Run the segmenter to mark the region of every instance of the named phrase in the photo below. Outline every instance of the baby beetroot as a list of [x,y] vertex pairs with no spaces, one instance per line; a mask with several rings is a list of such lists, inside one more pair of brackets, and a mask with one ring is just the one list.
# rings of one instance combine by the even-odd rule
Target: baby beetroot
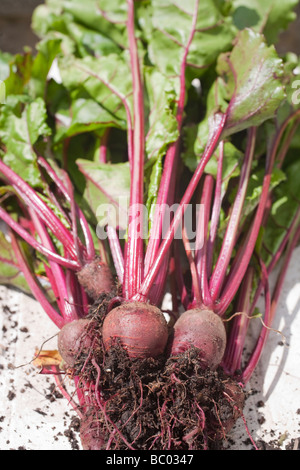
[[81,420],[80,435],[83,450],[90,451],[94,451],[105,450],[106,444],[102,427],[97,417],[92,414]]
[[223,399],[218,400],[218,408],[214,409],[209,418],[213,429],[215,433],[214,439],[220,440],[229,433],[235,424],[238,418],[242,416],[246,397],[245,392],[240,384],[228,377],[224,382]]
[[108,349],[119,342],[127,352],[130,357],[139,358],[158,357],[164,352],[168,339],[168,328],[167,323],[160,309],[152,305],[139,302],[126,302],[110,311],[103,323],[102,335],[105,349]]
[[63,359],[70,367],[74,367],[76,363],[77,358],[82,354],[87,354],[91,347],[93,343],[94,335],[93,331],[95,326],[93,321],[86,319],[80,319],[66,324],[60,331],[58,335],[58,347],[60,354]]
[[199,349],[199,356],[203,367],[208,367],[214,369],[219,365],[224,355],[226,343],[226,331],[222,319],[210,310],[195,308],[184,312],[177,321],[174,326],[174,333],[171,348],[171,355],[176,355],[184,352],[193,347]]
[[111,271],[109,267],[101,261],[99,257],[96,257],[93,261],[85,265],[77,274],[78,280],[81,285],[87,293],[93,300],[97,300],[101,294],[105,293],[110,294],[115,287],[114,279]]

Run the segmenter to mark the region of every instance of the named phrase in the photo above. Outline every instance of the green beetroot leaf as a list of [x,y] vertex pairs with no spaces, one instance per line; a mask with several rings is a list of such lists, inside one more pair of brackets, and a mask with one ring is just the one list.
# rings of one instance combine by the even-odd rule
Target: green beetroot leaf
[[[140,24],[145,25],[145,30],[149,44],[149,56],[152,63],[156,65],[161,72],[168,76],[180,75],[180,66],[185,47],[189,38],[191,27],[191,21],[195,7],[196,0],[190,0],[185,2],[184,6],[177,2],[173,2],[169,0],[152,0],[151,4],[150,15],[148,10],[144,10],[150,19],[148,20],[141,14]],[[196,30],[189,52],[187,59],[187,64],[199,74],[213,64],[220,53],[231,48],[231,43],[235,35],[236,30],[232,23],[232,19],[224,15],[221,8],[213,0],[204,0],[199,3],[197,19]]]
[[64,0],[59,3],[63,10],[72,15],[75,20],[80,23],[85,25],[90,30],[94,30],[102,33],[104,37],[107,37],[122,49],[127,45],[127,31],[126,27],[127,13],[127,3],[122,0],[101,0],[100,2],[96,2],[93,0],[87,0],[84,5],[78,0]]
[[85,199],[91,208],[97,219],[99,228],[105,227],[107,223],[115,228],[126,230],[127,224],[127,215],[130,193],[130,172],[128,162],[124,163],[108,164],[103,164],[86,160],[80,159],[77,164],[81,172],[86,177],[86,186],[84,194]]
[[296,0],[288,0],[283,2],[280,0],[267,0],[263,1],[255,0],[232,0],[233,8],[232,16],[235,26],[241,30],[247,27],[249,27],[257,32],[263,32],[267,40],[268,44],[276,44],[282,31],[286,30],[290,22],[294,21],[296,18],[295,8],[299,2]]
[[226,93],[225,98],[230,101],[225,134],[235,133],[250,126],[257,126],[274,116],[279,106],[285,97],[284,89],[282,84],[283,70],[283,63],[276,53],[274,46],[267,47],[263,35],[254,32],[250,29],[246,29],[239,33],[235,42],[235,46],[230,54],[221,54],[218,60],[217,70],[220,76],[223,77]]
[[110,54],[106,57],[96,58],[89,56],[79,59],[73,56],[64,57],[59,60],[59,66],[64,86],[71,90],[78,90],[82,84],[86,91],[95,102],[104,107],[103,111],[109,112],[111,116],[106,118],[108,124],[116,119],[119,127],[126,128],[126,120],[132,119],[132,81],[130,73],[130,66],[125,55]]
[[[227,186],[230,178],[238,176],[244,149],[237,146],[227,138],[252,126],[261,126],[266,122],[270,122],[276,116],[286,97],[283,81],[284,73],[283,60],[279,58],[273,46],[266,45],[264,36],[249,29],[245,29],[238,34],[234,42],[234,46],[231,52],[220,54],[217,64],[216,70],[219,75],[207,92],[206,104],[206,114],[199,124],[194,124],[184,132],[186,146],[182,153],[182,159],[190,170],[194,171],[204,150],[209,134],[209,121],[212,115],[218,111],[227,112],[226,126],[221,136],[224,140],[224,163],[223,170],[224,180]],[[216,152],[206,168],[207,172],[216,176],[217,172],[218,153]]]
[[[13,286],[20,289],[30,295],[30,290],[25,278],[22,272],[19,267],[14,251],[13,251],[9,237],[5,232],[7,232],[5,225],[1,223],[0,226],[0,283],[3,285]],[[46,277],[44,278],[45,288],[48,283]],[[40,280],[42,281],[42,276],[40,276]],[[50,291],[50,284],[49,286],[48,286]],[[51,290],[49,293],[51,294]]]
[[37,166],[37,154],[35,150],[35,146],[40,138],[47,138],[52,133],[47,123],[47,114],[45,104],[40,97],[26,105],[24,110],[20,116],[9,106],[2,107],[0,118],[0,136],[1,140],[5,145],[5,153],[3,157],[3,161],[12,168],[15,172],[19,174],[34,187],[41,185],[40,176]]

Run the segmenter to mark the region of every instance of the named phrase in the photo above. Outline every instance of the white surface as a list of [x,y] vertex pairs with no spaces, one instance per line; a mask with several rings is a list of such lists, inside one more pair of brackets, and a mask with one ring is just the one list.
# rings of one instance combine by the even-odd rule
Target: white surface
[[[50,321],[37,303],[33,299],[14,290],[0,286],[0,306],[2,305],[0,322],[0,450],[24,449],[29,450],[65,450],[80,449],[78,433],[73,430],[74,436],[72,444],[67,436],[72,418],[75,413],[64,398],[56,399],[52,402],[47,397],[55,380],[50,376],[39,375],[37,369],[30,364],[16,368],[31,361],[35,351],[45,341],[57,333],[57,329]],[[274,331],[270,333],[268,343],[256,372],[248,388],[252,393],[247,400],[245,411],[247,426],[253,440],[257,443],[260,439],[266,442],[276,441],[281,443],[281,449],[285,449],[292,439],[297,439],[300,435],[300,375],[299,371],[300,355],[300,246],[295,252],[285,283],[273,328],[281,331],[285,338],[286,344],[282,345],[282,336]],[[252,449],[243,420],[240,419],[228,439],[229,448],[235,450]],[[56,349],[56,337],[45,344],[44,349]],[[264,407],[257,407],[258,402],[264,402]],[[9,306],[10,314],[6,310],[3,306]]]
[[[31,298],[13,290],[0,287],[0,301],[3,306],[8,306],[12,314],[2,310],[0,317],[0,444],[0,450],[16,450],[20,449],[33,450],[68,450],[73,448],[64,432],[68,432],[72,417],[76,415],[63,397],[50,402],[49,397],[52,387],[55,382],[52,376],[39,375],[39,370],[29,363],[32,359],[36,349],[40,348],[43,342],[57,333],[57,329],[48,318],[38,304]],[[45,344],[44,349],[56,349],[56,337]]]

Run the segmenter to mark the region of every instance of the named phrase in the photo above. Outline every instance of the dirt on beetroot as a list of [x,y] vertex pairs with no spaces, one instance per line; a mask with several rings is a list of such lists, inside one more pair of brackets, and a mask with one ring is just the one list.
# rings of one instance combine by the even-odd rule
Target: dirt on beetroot
[[[78,378],[89,405],[83,412],[82,426],[83,434],[90,432],[98,441],[82,438],[83,447],[90,450],[96,447],[109,450],[200,450],[204,449],[213,450],[221,449],[224,438],[229,430],[228,423],[232,426],[243,411],[237,407],[237,400],[233,399],[228,392],[232,387],[233,380],[224,374],[223,369],[211,370],[202,368],[199,359],[199,351],[195,348],[171,357],[163,354],[157,358],[130,358],[127,353],[120,344],[116,344],[107,351],[102,347],[101,326],[111,298],[101,297],[90,310],[91,327],[95,329],[95,320],[98,324],[93,346],[87,354],[80,354],[72,371]],[[234,382],[234,387],[238,387],[239,393],[244,397],[244,391]],[[243,401],[239,400],[242,408]]]

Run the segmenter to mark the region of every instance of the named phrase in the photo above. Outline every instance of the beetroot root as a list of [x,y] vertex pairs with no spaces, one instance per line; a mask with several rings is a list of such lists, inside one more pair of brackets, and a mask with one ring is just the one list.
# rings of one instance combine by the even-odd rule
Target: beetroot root
[[80,438],[83,450],[88,451],[96,451],[105,450],[106,446],[103,429],[102,430],[102,425],[94,414],[90,414],[89,416],[84,417],[81,421],[80,434]]
[[85,319],[79,319],[65,325],[60,331],[58,337],[58,348],[61,356],[69,367],[74,367],[78,358],[83,354],[87,354],[90,348],[92,347],[95,333],[95,324],[91,320]]
[[220,399],[215,409],[209,418],[214,432],[213,438],[216,440],[221,440],[228,435],[238,419],[242,416],[246,397],[244,390],[236,381],[228,377],[224,382],[223,399]]
[[115,288],[115,284],[113,276],[111,271],[109,267],[101,261],[99,257],[97,257],[91,262],[85,265],[77,274],[78,280],[81,285],[87,293],[93,300],[97,300],[101,294],[105,293],[110,294]]
[[205,368],[215,369],[220,363],[224,355],[226,343],[226,331],[223,322],[220,317],[210,310],[196,309],[192,309],[183,313],[174,325],[174,332],[170,355],[177,355],[184,352],[193,347],[199,349],[199,356],[201,360],[201,365]]
[[168,328],[167,323],[160,309],[152,305],[138,302],[126,302],[110,311],[103,323],[102,335],[105,349],[109,349],[113,345],[119,342],[126,351],[130,357],[140,358],[157,357],[164,353],[168,339]]

